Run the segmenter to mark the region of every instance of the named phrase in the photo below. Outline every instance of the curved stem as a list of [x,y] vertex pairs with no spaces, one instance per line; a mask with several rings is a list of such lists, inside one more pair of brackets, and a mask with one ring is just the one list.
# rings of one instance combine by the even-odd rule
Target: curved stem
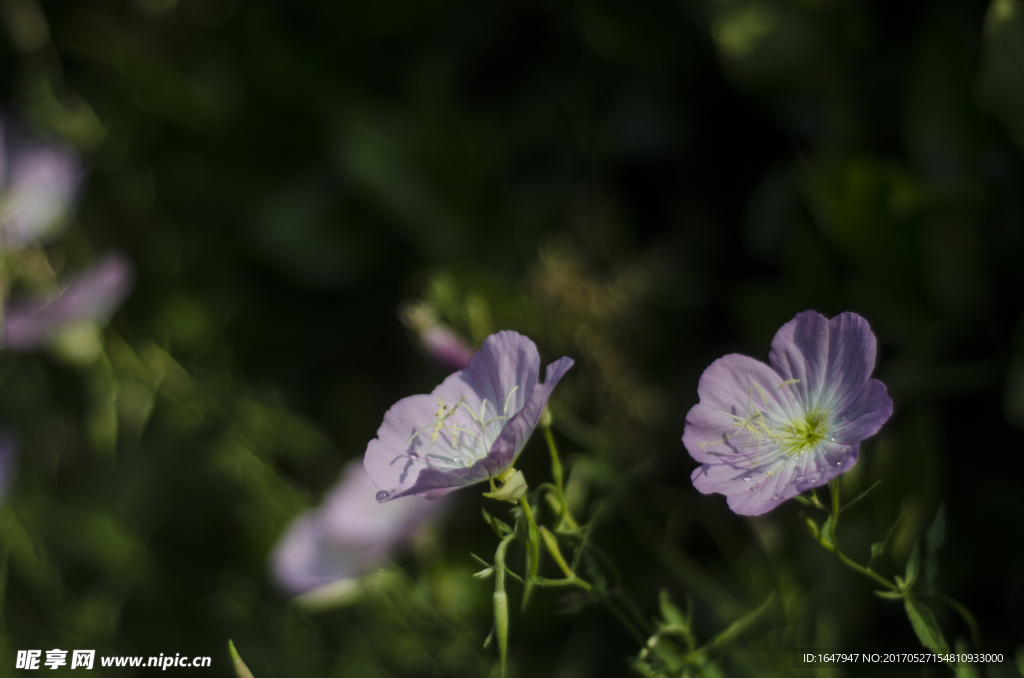
[[564,492],[563,473],[563,469],[555,442],[550,427],[543,428],[544,435],[550,454],[552,475],[554,482],[555,491],[560,507],[558,511],[559,515],[559,521],[563,521],[571,528],[575,530],[579,528],[578,524],[570,513]]
[[931,593],[926,595],[946,605],[955,611],[962,619],[968,627],[972,642],[979,651],[983,647],[977,622],[970,610],[958,601],[950,596],[938,593]]
[[531,508],[525,495],[519,498],[519,503],[522,508],[528,524],[529,544],[528,543],[529,566],[528,576],[525,577],[526,583],[524,588],[523,603],[524,610],[530,596],[532,589],[532,580],[537,576],[539,568],[540,548],[540,533]]
[[829,483],[831,506],[831,521],[829,525],[829,537],[831,544],[827,544],[819,538],[819,542],[828,550],[832,551],[843,564],[865,576],[870,578],[890,590],[897,590],[897,586],[874,571],[857,563],[841,552],[837,536],[837,529],[840,513],[840,495],[838,478],[833,478]]
[[849,558],[839,550],[838,544],[836,544],[833,536],[833,547],[832,551],[843,564],[865,576],[870,578],[890,590],[896,590],[897,586],[874,571],[859,564]]

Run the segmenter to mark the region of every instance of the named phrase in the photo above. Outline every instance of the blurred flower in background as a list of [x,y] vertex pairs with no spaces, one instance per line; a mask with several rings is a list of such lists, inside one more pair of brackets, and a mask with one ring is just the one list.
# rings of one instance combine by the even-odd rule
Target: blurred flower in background
[[127,257],[113,253],[101,260],[90,270],[72,279],[62,290],[32,302],[19,302],[12,304],[5,314],[4,327],[4,346],[14,350],[30,350],[52,345],[60,349],[63,355],[72,359],[88,360],[97,355],[99,350],[98,338],[100,329],[127,298],[134,284],[134,269]]
[[71,207],[83,175],[81,164],[76,154],[62,146],[54,144],[34,144],[19,146],[13,145],[0,127],[3,144],[0,160],[0,246],[7,251],[45,242],[60,234],[66,224]]
[[365,457],[367,471],[381,490],[377,496],[381,502],[409,495],[439,497],[460,487],[500,476],[510,468],[537,425],[552,391],[574,362],[565,356],[547,366],[545,382],[538,385],[540,357],[533,340],[515,332],[504,331],[488,336],[479,352],[465,369],[451,375],[429,395],[417,395],[404,398],[389,409],[375,439],[370,442]]
[[292,521],[273,553],[273,567],[276,580],[283,589],[293,595],[304,594],[319,589],[322,595],[342,594],[357,588],[357,578],[370,573],[385,562],[396,549],[409,542],[425,524],[435,520],[443,507],[443,502],[418,498],[381,505],[375,500],[376,488],[360,461],[352,461],[344,468],[341,480],[331,488],[322,507],[305,512]]
[[458,334],[438,321],[434,310],[427,302],[405,304],[399,311],[400,320],[413,334],[419,344],[434,363],[442,369],[449,371],[461,370],[469,364],[475,352]]

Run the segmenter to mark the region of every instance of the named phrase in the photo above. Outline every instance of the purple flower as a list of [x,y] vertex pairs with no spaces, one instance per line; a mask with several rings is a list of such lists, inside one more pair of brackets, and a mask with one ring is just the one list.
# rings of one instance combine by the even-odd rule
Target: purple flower
[[434,325],[423,330],[420,334],[420,339],[427,352],[439,365],[447,370],[458,370],[467,367],[475,353],[461,338],[448,328],[440,325]]
[[431,308],[424,304],[410,304],[401,309],[399,314],[402,321],[415,335],[430,358],[446,371],[453,371],[465,368],[474,356],[474,350],[452,330],[437,321]]
[[466,368],[451,375],[429,395],[417,395],[402,399],[386,413],[377,437],[369,443],[364,460],[367,471],[380,491],[376,496],[381,502],[409,495],[436,498],[462,486],[503,476],[511,467],[537,425],[552,391],[574,360],[564,357],[547,366],[545,382],[538,385],[540,359],[536,347],[530,339],[515,332],[503,331],[488,337]]
[[83,174],[79,159],[73,152],[60,146],[39,144],[15,150],[0,157],[0,185],[2,189],[0,200],[0,250],[18,249],[51,238],[62,230]]
[[63,330],[83,322],[95,325],[104,324],[128,296],[134,281],[134,270],[130,261],[121,255],[108,255],[87,272],[71,280],[64,289],[44,299],[35,302],[12,305],[6,312],[3,327],[5,348],[17,350],[34,349],[48,344]]
[[829,320],[814,311],[804,311],[778,330],[772,342],[768,365],[746,356],[730,354],[713,362],[702,375],[698,387],[700,401],[687,414],[683,442],[692,457],[703,464],[690,476],[699,492],[726,494],[731,509],[741,515],[759,515],[797,494],[822,485],[856,463],[860,442],[878,431],[892,413],[893,403],[881,381],[869,378],[875,364],[876,340],[865,319],[849,311]]
[[346,466],[341,480],[331,489],[323,506],[300,515],[293,521],[275,549],[273,560],[275,576],[280,585],[291,594],[300,594],[334,582],[367,574],[381,564],[395,548],[407,541],[423,523],[436,518],[443,503],[419,498],[382,506],[375,500],[376,488],[361,464],[357,461]]

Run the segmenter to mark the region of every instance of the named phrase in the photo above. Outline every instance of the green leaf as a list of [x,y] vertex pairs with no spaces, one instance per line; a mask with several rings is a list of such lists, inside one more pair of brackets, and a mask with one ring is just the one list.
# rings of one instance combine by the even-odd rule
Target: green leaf
[[820,541],[830,550],[834,548],[832,541],[832,526],[833,516],[829,515],[821,526],[820,535]]
[[810,516],[804,518],[804,522],[803,524],[805,528],[812,537],[816,540],[820,541],[821,534],[819,528],[817,524]]
[[[969,662],[957,662],[955,670],[955,678],[980,678],[979,674]],[[956,643],[956,651],[958,655],[968,654],[971,648],[965,640],[959,639]]]
[[[481,579],[488,579],[494,573],[494,567],[484,559],[470,552],[471,557],[476,560],[479,564],[483,565],[485,569],[474,574],[473,577]],[[523,583],[523,579],[518,575],[511,571],[506,564],[505,569],[505,575],[511,577],[518,582]]]
[[485,520],[495,533],[499,539],[504,539],[505,536],[514,532],[512,528],[508,524],[493,516],[485,509],[481,509]]
[[659,606],[662,617],[667,624],[685,627],[689,627],[689,622],[687,618],[671,601],[668,591],[663,589],[660,593],[659,598]]
[[1024,645],[1017,647],[1015,660],[1017,669],[1020,674],[1024,678]]
[[774,589],[762,604],[756,609],[734,622],[708,643],[708,647],[713,648],[721,647],[735,639],[759,620],[770,608],[777,598]]
[[870,568],[873,562],[884,552],[885,548],[895,533],[898,526],[902,520],[904,514],[901,514],[889,529],[882,539],[872,544],[870,550],[871,555],[867,566]]
[[840,514],[846,511],[868,496],[882,481],[878,480],[868,488],[840,509]]
[[925,568],[926,583],[929,589],[934,589],[934,582],[938,569],[938,552],[945,541],[945,528],[944,505],[940,504],[931,525],[926,531],[925,538],[927,553]]
[[949,653],[949,648],[944,639],[932,612],[929,608],[912,596],[906,596],[905,601],[905,609],[909,620],[917,637],[925,648],[940,653]]
[[911,590],[915,584],[920,568],[920,551],[919,546],[915,543],[907,560],[905,572],[905,583],[901,586],[906,590]]
[[879,590],[874,591],[875,595],[882,599],[889,600],[899,600],[905,597],[903,592],[897,591]]
[[254,678],[253,675],[239,655],[234,645],[232,640],[229,639],[228,647],[231,658],[238,678]]
[[[1024,7],[1015,0],[994,0],[990,3],[984,22],[984,36],[982,56],[978,74],[977,91],[980,105],[1000,119],[1018,146],[1024,148],[1024,71],[1021,67],[1021,56],[1020,47],[1024,42]],[[1018,417],[1014,415],[1012,422],[1017,423]]]

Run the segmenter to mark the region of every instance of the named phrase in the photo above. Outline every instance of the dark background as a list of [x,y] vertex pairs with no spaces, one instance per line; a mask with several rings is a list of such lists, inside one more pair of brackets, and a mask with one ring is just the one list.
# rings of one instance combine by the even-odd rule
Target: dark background
[[[877,371],[895,400],[895,414],[844,479],[844,493],[884,481],[840,530],[845,549],[857,560],[903,514],[880,570],[896,573],[942,504],[947,528],[935,586],[965,603],[979,619],[987,648],[1011,654],[1024,639],[1024,325],[1024,5],[1015,0],[892,3],[849,0],[681,0],[677,2],[240,2],[233,0],[4,0],[0,86],[6,110],[39,136],[74,144],[91,169],[71,231],[47,250],[55,262],[82,262],[113,248],[129,253],[139,269],[135,292],[106,333],[107,354],[95,365],[74,367],[48,355],[0,356],[0,413],[23,441],[18,476],[1,515],[6,580],[1,661],[11,667],[18,648],[96,648],[99,654],[194,654],[214,656],[212,675],[230,676],[225,644],[232,637],[255,676],[476,676],[491,672],[496,651],[480,649],[490,624],[490,584],[468,577],[495,543],[479,516],[479,492],[464,490],[435,536],[402,557],[389,582],[343,609],[313,614],[290,604],[271,579],[267,557],[291,516],[320,499],[346,461],[361,455],[391,403],[440,382],[397,317],[399,304],[422,297],[477,345],[491,330],[514,328],[536,339],[545,363],[567,354],[578,361],[554,402],[558,438],[578,480],[581,514],[602,505],[595,538],[621,563],[629,592],[653,616],[659,589],[694,598],[697,635],[706,640],[775,588],[784,604],[722,659],[729,675],[782,675],[792,663],[750,656],[802,647],[915,650],[919,647],[899,604],[881,600],[805,535],[794,501],[754,521],[733,516],[722,497],[696,494],[680,435],[703,368],[733,350],[765,360],[773,332],[800,310],[857,311],[869,320],[881,343]],[[512,615],[511,665],[515,675],[623,675],[638,648],[599,607],[561,615],[559,595],[543,591],[525,616]],[[522,459],[528,479],[547,479],[546,452],[535,440]],[[949,642],[968,636],[958,617],[935,606]],[[832,667],[819,675],[880,675],[882,671]]]

